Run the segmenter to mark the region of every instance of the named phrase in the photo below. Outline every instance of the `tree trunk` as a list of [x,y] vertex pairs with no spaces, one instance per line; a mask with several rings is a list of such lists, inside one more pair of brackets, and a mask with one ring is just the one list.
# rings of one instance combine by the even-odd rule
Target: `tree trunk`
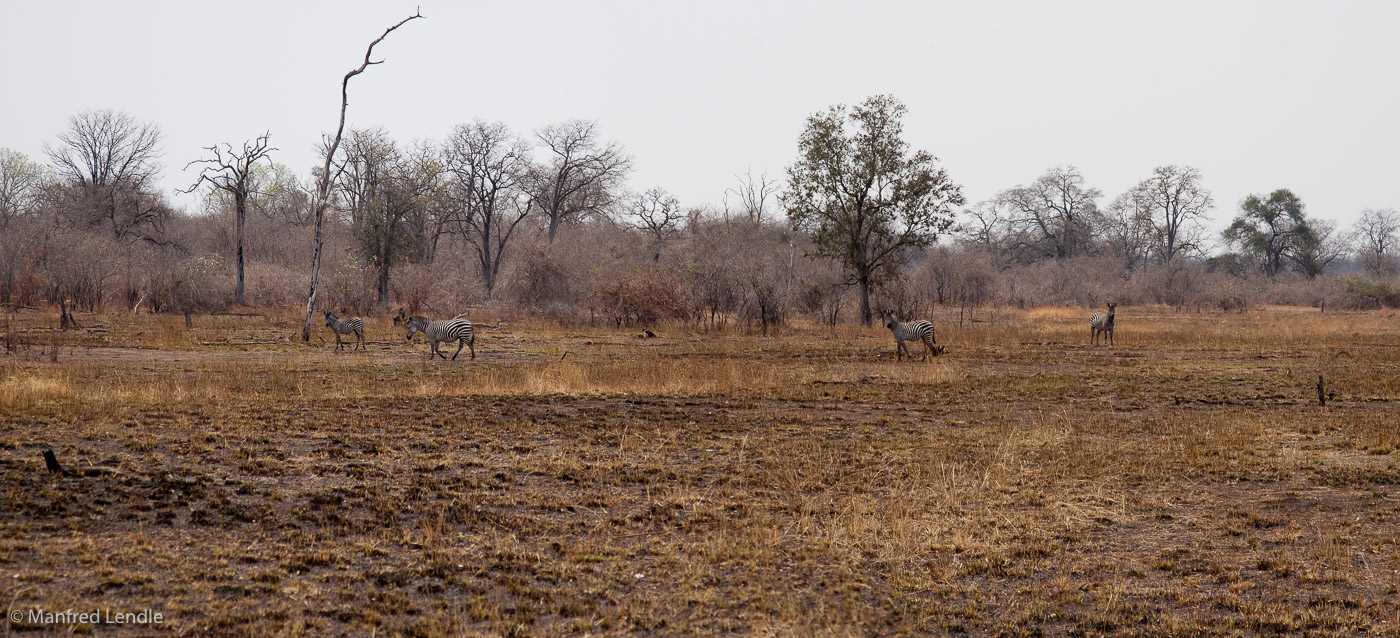
[[387,308],[389,295],[389,284],[392,253],[392,236],[386,233],[385,238],[385,244],[382,251],[382,257],[378,279],[378,303],[380,307]]
[[550,217],[550,221],[547,234],[548,244],[552,246],[554,242],[559,224],[559,220],[557,215],[555,215]]
[[863,273],[858,276],[858,284],[860,296],[860,309],[862,324],[867,327],[872,326],[872,319],[869,296],[869,275]]
[[401,21],[388,29],[367,48],[364,61],[358,68],[347,73],[342,80],[342,100],[339,124],[335,138],[326,151],[320,183],[315,204],[315,227],[311,286],[309,292],[305,319],[302,335],[303,342],[309,342],[313,315],[320,285],[320,265],[322,249],[324,211],[328,205],[332,160],[342,138],[348,105],[348,83],[352,77],[361,73],[370,65],[373,47],[380,42],[394,30],[410,20],[422,17],[420,12]]
[[236,217],[236,280],[235,299],[238,306],[246,305],[245,287],[244,241],[246,217],[246,203],[243,196],[235,197]]
[[322,231],[323,227],[324,205],[317,205],[313,247],[312,278],[308,298],[304,325],[302,333],[302,342],[309,342],[313,315],[320,286],[322,246],[323,242]]

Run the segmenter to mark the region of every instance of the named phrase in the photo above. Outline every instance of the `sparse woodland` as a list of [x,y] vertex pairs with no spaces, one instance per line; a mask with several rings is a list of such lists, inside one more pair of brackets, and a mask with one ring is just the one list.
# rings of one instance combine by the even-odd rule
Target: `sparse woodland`
[[[449,314],[486,307],[573,322],[637,325],[667,321],[768,332],[800,317],[825,323],[862,320],[861,290],[868,285],[871,305],[909,316],[942,307],[971,312],[989,306],[1156,304],[1191,310],[1235,310],[1265,304],[1361,309],[1400,306],[1399,214],[1392,208],[1367,209],[1351,228],[1312,214],[1297,194],[1268,185],[1239,204],[1212,201],[1207,177],[1189,167],[1163,166],[1126,193],[1106,196],[1073,167],[1055,166],[982,202],[962,202],[955,183],[957,168],[938,165],[923,151],[911,151],[906,162],[936,169],[943,198],[925,215],[883,221],[895,235],[923,223],[915,240],[898,244],[871,263],[854,267],[825,244],[831,237],[812,221],[814,211],[835,204],[803,198],[822,186],[795,182],[840,140],[812,141],[818,126],[840,133],[844,106],[812,117],[802,151],[785,176],[742,174],[713,202],[680,202],[661,186],[628,181],[634,158],[596,122],[571,121],[520,132],[483,120],[466,121],[439,139],[401,140],[385,129],[350,129],[333,157],[321,307],[371,315],[402,307],[417,312]],[[224,141],[207,148],[205,157],[175,158],[206,169],[189,190],[205,194],[199,210],[176,210],[154,185],[163,168],[160,125],[105,109],[76,114],[38,159],[0,150],[0,303],[31,307],[67,301],[80,311],[197,312],[234,306],[289,306],[306,302],[315,174],[277,163],[276,131],[252,141]],[[853,112],[885,102],[876,115],[896,124],[903,113],[897,101],[880,95]],[[1224,234],[1207,233],[1206,223],[1230,221]]]

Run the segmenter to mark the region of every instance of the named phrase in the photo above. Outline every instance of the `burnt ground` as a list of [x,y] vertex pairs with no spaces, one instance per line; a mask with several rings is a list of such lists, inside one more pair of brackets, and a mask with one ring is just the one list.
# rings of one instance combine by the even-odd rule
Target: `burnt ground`
[[[1159,342],[1093,348],[1036,335],[952,345],[938,361],[894,363],[884,341],[872,337],[687,337],[645,342],[594,333],[562,334],[545,347],[503,330],[475,361],[423,364],[423,346],[380,341],[366,355],[202,345],[186,351],[69,346],[54,363],[40,353],[5,364],[0,422],[0,592],[12,609],[158,611],[162,624],[44,625],[10,622],[7,632],[92,630],[105,635],[547,635],[614,634],[1400,635],[1400,368],[1394,341],[1228,348]],[[595,371],[593,391],[531,390],[532,378],[585,385]],[[638,376],[675,374],[681,383],[623,378],[639,356]],[[54,449],[67,475],[44,472],[44,449]],[[1314,383],[1325,373],[1331,400],[1319,407]]]

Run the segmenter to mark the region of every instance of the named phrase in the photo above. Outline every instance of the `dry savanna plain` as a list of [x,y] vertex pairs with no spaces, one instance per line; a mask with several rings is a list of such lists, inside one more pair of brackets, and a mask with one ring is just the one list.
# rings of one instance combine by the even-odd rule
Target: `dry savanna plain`
[[[0,316],[0,599],[14,610],[159,612],[162,622],[44,624],[11,615],[4,634],[501,636],[733,634],[787,636],[944,635],[1400,635],[1400,317],[1391,311],[1321,313],[1309,308],[1260,308],[1229,314],[1120,306],[1115,346],[1090,346],[1086,309],[998,310],[959,328],[955,313],[935,316],[944,357],[898,362],[887,329],[798,325],[775,337],[663,325],[647,340],[628,328],[567,326],[502,316],[480,329],[476,360],[426,361],[426,344],[380,318],[367,322],[368,352],[335,352],[328,328],[302,345],[294,309],[194,317],[79,314],[77,329],[55,333],[55,314],[21,309]],[[52,449],[63,471],[47,472],[43,452]]]

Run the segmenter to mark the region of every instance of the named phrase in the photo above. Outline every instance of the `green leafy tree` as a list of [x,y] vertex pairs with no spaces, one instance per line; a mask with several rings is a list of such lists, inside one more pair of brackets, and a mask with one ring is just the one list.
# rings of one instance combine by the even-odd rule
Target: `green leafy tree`
[[893,96],[874,96],[852,109],[841,104],[809,117],[799,140],[799,159],[788,168],[788,189],[781,199],[795,224],[811,234],[819,255],[839,260],[852,284],[858,286],[862,323],[871,325],[870,288],[892,278],[903,251],[928,245],[953,224],[951,207],[965,203],[960,189],[936,163],[936,158],[924,151],[910,152],[908,143],[903,140],[901,119],[908,109]]
[[1272,277],[1284,271],[1290,262],[1297,263],[1305,272],[1316,273],[1307,266],[1315,265],[1314,254],[1319,244],[1319,238],[1305,212],[1303,202],[1288,189],[1277,189],[1264,198],[1251,194],[1241,205],[1241,213],[1223,233],[1224,238],[1242,252],[1256,259],[1267,276]]

